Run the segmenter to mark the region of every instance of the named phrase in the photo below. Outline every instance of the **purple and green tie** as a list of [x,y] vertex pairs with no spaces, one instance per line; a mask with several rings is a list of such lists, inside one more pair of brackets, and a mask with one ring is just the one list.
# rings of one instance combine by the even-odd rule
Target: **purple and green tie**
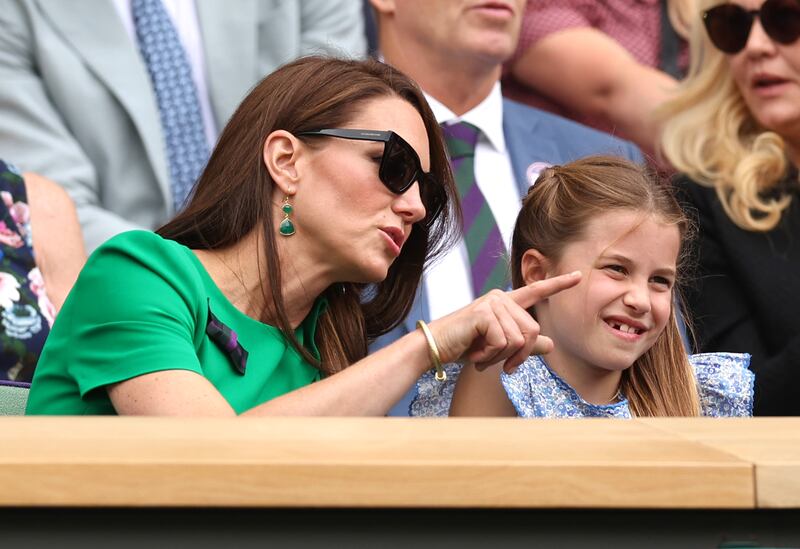
[[476,298],[495,288],[506,289],[508,285],[508,265],[506,257],[506,248],[497,224],[487,202],[476,181],[474,168],[475,148],[481,131],[473,125],[465,122],[458,122],[451,124],[443,124],[442,127],[449,153],[463,210],[464,237],[471,269],[472,288]]

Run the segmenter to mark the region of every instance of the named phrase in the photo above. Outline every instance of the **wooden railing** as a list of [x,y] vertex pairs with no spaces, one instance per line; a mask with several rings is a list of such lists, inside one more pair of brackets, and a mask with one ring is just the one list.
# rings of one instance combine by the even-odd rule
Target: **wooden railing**
[[0,506],[267,507],[586,508],[671,509],[800,508],[800,419],[585,420],[330,418],[225,419],[0,417]]

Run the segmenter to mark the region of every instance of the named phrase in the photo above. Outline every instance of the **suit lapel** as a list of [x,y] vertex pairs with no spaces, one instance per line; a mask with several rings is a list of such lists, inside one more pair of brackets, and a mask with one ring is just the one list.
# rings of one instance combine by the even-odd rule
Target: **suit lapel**
[[214,0],[196,0],[198,16],[202,31],[208,84],[217,127],[221,130],[246,94],[260,76],[256,62],[258,39],[257,33],[259,21],[258,14],[258,6],[256,0],[237,0],[235,4]]
[[171,204],[167,166],[158,110],[147,71],[120,19],[111,1],[82,0],[78,2],[66,2],[62,0],[39,0],[40,9],[50,20],[51,25],[60,31],[63,37],[84,60],[99,80],[108,87],[130,117],[141,137],[167,204]]
[[536,111],[528,110],[524,113],[517,112],[517,106],[504,99],[503,110],[503,124],[507,147],[515,176],[521,196],[525,197],[532,182],[527,171],[531,165],[540,162],[546,162],[553,159],[555,145],[550,139],[546,139],[540,127],[540,120],[532,115]]

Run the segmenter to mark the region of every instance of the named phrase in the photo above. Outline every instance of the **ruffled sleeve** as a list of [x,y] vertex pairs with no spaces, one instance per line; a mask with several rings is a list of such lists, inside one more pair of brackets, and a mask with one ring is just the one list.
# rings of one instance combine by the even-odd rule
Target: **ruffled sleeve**
[[726,353],[703,353],[689,356],[689,360],[695,371],[699,390],[702,415],[710,417],[749,417],[753,414],[754,375],[748,368],[750,361],[750,354]]

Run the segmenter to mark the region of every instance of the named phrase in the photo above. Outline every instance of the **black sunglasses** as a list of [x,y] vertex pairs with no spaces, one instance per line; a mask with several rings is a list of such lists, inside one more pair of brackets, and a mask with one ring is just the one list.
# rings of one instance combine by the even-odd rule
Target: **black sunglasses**
[[426,220],[429,222],[437,217],[445,205],[446,195],[443,186],[435,181],[431,174],[423,171],[418,155],[411,145],[393,131],[383,131],[352,129],[319,129],[321,130],[299,132],[297,136],[323,136],[366,141],[381,142],[385,143],[378,174],[381,181],[389,190],[396,194],[401,194],[407,191],[415,181],[419,181],[421,199],[426,209]]
[[729,3],[716,6],[703,13],[703,21],[709,37],[713,44],[720,50],[729,54],[736,54],[745,48],[755,18],[758,17],[766,34],[774,41],[783,44],[789,44],[800,38],[800,0],[766,0],[759,10],[748,10],[739,5]]

